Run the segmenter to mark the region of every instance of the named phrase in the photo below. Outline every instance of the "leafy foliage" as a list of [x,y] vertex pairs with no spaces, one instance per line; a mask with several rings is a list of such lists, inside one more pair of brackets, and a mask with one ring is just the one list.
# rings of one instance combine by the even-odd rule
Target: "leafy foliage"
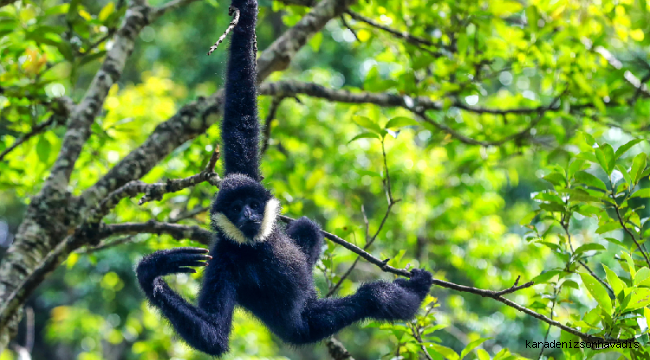
[[[265,181],[283,203],[283,212],[292,216],[306,215],[318,220],[325,229],[363,248],[394,266],[433,268],[436,278],[496,291],[512,286],[518,277],[536,284],[505,297],[584,334],[607,339],[634,339],[641,347],[598,350],[586,348],[526,348],[526,341],[580,341],[574,336],[491,299],[436,287],[420,315],[411,323],[359,325],[337,335],[355,358],[508,359],[549,357],[571,359],[648,358],[650,310],[650,260],[645,242],[650,236],[647,205],[650,195],[647,139],[650,97],[647,87],[649,6],[646,1],[496,1],[374,0],[353,5],[350,13],[332,21],[300,50],[286,71],[275,73],[267,81],[290,80],[315,83],[336,90],[398,97],[400,104],[348,103],[298,94],[282,101],[270,124],[269,146],[263,158]],[[20,221],[16,215],[40,189],[58,155],[68,123],[63,97],[79,103],[98,69],[127,10],[125,1],[25,0],[0,7],[0,153],[6,152],[0,163],[0,217],[16,229]],[[37,311],[35,358],[207,359],[178,341],[166,324],[141,301],[131,266],[144,252],[188,244],[165,235],[140,234],[124,239],[126,244],[99,251],[80,249],[43,284],[28,304]],[[202,1],[185,6],[143,29],[120,82],[111,88],[73,172],[69,189],[73,197],[86,190],[122,159],[148,139],[154,128],[198,96],[210,96],[221,86],[225,51],[218,50],[208,59],[203,54],[229,21],[226,2]],[[108,223],[169,221],[209,206],[214,190],[204,184],[138,207],[136,200],[124,200],[103,220]],[[293,350],[272,338],[266,329],[248,315],[237,312],[229,357],[327,358],[325,346]],[[358,255],[329,242],[318,265],[317,282],[323,295],[340,282],[336,295],[348,295],[364,280],[393,277],[362,261],[348,274]],[[193,175],[204,167],[220,135],[214,125],[207,132],[182,145],[141,179],[153,182]],[[308,7],[276,1],[262,1],[258,39],[261,50],[305,15]],[[184,296],[195,297],[198,277],[181,275],[170,280]],[[196,211],[179,223],[207,227],[207,213]],[[270,112],[273,98],[260,98],[262,119]],[[0,354],[2,360],[18,358],[13,349]],[[391,206],[387,188],[399,202]]]

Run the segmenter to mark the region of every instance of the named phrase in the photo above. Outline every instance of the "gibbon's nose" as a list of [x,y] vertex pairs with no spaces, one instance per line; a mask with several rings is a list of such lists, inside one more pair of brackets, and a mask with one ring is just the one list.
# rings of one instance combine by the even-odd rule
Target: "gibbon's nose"
[[242,210],[242,214],[245,219],[252,219],[254,214],[253,210],[247,205],[245,205]]

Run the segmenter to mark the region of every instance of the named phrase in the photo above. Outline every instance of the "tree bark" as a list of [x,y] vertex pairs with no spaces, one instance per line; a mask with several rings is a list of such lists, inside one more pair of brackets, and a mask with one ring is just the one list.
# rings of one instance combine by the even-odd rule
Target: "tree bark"
[[[50,174],[40,192],[32,198],[12,245],[0,263],[0,304],[7,304],[17,293],[25,300],[51,270],[39,271],[36,277],[30,276],[57,247],[56,256],[50,256],[47,260],[57,265],[64,261],[68,254],[86,243],[82,242],[62,243],[84,221],[86,216],[111,192],[130,181],[141,178],[179,145],[203,133],[217,121],[221,110],[222,90],[207,98],[201,98],[184,106],[176,115],[159,125],[144,143],[124,158],[101,179],[79,197],[72,197],[68,189],[69,180],[77,159],[90,135],[90,127],[101,110],[109,89],[120,77],[126,61],[132,52],[139,30],[178,4],[192,1],[173,2],[174,6],[165,6],[155,9],[148,6],[144,0],[133,0],[121,27],[114,38],[114,44],[93,80],[80,104],[76,106],[70,116],[63,144]],[[356,0],[324,0],[319,3],[293,27],[275,41],[258,59],[258,83],[275,71],[284,70],[298,50],[331,19],[341,15]],[[22,314],[21,307],[5,307],[0,316],[0,354],[15,334]],[[9,2],[0,0],[0,7]]]

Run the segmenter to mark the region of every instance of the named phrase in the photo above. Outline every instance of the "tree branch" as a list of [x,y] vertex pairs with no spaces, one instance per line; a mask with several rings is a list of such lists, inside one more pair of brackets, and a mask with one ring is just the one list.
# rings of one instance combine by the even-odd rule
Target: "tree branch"
[[[59,97],[51,100],[50,108],[53,110],[54,114],[50,116],[47,120],[35,126],[27,133],[18,139],[10,146],[0,153],[0,161],[2,161],[6,155],[23,143],[27,141],[36,135],[44,131],[46,128],[55,123],[57,124],[62,123],[65,118],[71,113],[75,103],[69,98],[65,97]],[[0,86],[0,93],[2,93],[3,88]]]
[[411,34],[405,31],[399,31],[386,26],[380,24],[371,19],[354,12],[350,10],[345,12],[352,18],[357,21],[363,22],[373,27],[384,31],[413,45],[415,45],[419,48],[430,53],[435,57],[439,57],[443,54],[436,52],[434,52],[429,49],[424,48],[421,46],[427,46],[441,48],[445,48],[442,43],[437,44],[427,39],[411,35]]
[[342,343],[332,336],[326,341],[326,345],[329,353],[333,360],[354,360],[354,359],[349,352]]
[[153,234],[162,235],[164,234],[172,236],[175,240],[189,239],[199,242],[207,246],[211,243],[214,235],[211,231],[202,228],[198,226],[190,226],[156,221],[152,220],[147,222],[137,223],[124,223],[105,225],[100,229],[99,238],[106,238],[110,236],[121,235]]
[[401,107],[414,112],[421,120],[426,122],[466,144],[486,146],[499,145],[512,140],[528,136],[529,132],[543,119],[546,112],[559,110],[558,104],[564,92],[556,97],[549,105],[542,106],[505,109],[495,109],[469,106],[457,100],[451,105],[466,111],[481,114],[505,115],[510,114],[538,114],[537,118],[522,130],[498,140],[483,141],[474,139],[461,134],[448,126],[434,121],[425,114],[425,110],[443,110],[443,102],[436,102],[427,97],[420,97],[412,98],[406,95],[402,96],[396,94],[382,93],[357,92],[353,93],[347,90],[330,89],[317,84],[292,81],[281,81],[279,82],[262,84],[259,91],[262,95],[283,96],[294,96],[298,94],[303,94],[332,101],[348,103],[368,103],[388,107]]

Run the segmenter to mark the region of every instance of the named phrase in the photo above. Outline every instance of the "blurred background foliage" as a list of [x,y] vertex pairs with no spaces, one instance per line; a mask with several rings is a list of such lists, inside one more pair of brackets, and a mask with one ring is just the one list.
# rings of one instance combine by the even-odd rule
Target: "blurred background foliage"
[[[383,147],[393,196],[399,199],[369,252],[390,259],[389,265],[431,268],[437,278],[495,291],[536,278],[536,285],[509,295],[509,299],[592,335],[633,337],[646,346],[649,314],[644,298],[630,300],[631,294],[648,290],[640,276],[650,266],[636,249],[649,235],[645,228],[648,179],[645,156],[649,148],[646,141],[649,128],[650,94],[643,84],[650,75],[648,52],[650,7],[644,0],[460,0],[361,0],[351,10],[380,24],[428,40],[426,45],[412,43],[347,15],[332,21],[297,54],[287,71],[274,73],[268,81],[289,80],[312,82],[334,89],[404,95],[411,102],[420,97],[440,102],[439,109],[427,112],[428,123],[407,109],[363,104],[344,104],[302,95],[282,101],[270,126],[269,146],[262,159],[265,182],[282,202],[285,215],[313,217],[327,230],[361,246],[366,240],[365,217],[371,234],[376,232],[387,209]],[[24,319],[15,343],[22,346],[33,333],[33,359],[209,359],[180,342],[162,318],[144,303],[131,268],[140,257],[157,249],[197,244],[164,236],[137,235],[114,247],[77,251],[46,280],[26,305],[35,312],[33,325]],[[143,30],[118,84],[112,88],[77,164],[69,190],[78,195],[148,137],[154,127],[195,97],[210,95],[222,86],[227,54],[225,45],[208,58],[206,51],[229,22],[227,1],[203,0],[175,10]],[[125,10],[124,1],[26,0],[0,7],[0,152],[55,113],[58,96],[79,101],[97,69]],[[529,349],[525,340],[571,340],[576,338],[522,313],[495,300],[436,287],[417,321],[411,324],[359,324],[342,331],[337,337],[356,359],[397,358],[417,359],[425,354],[409,329],[423,328],[422,343],[430,359],[457,358],[464,348],[483,343],[465,359],[514,358],[648,358],[646,350],[591,351],[579,349]],[[38,192],[60,147],[65,124],[55,121],[0,161],[0,219],[14,233],[30,196]],[[106,222],[173,220],[194,209],[197,214],[180,222],[207,227],[209,220],[205,211],[215,191],[207,183],[138,207],[136,199],[122,201]],[[328,359],[324,345],[292,348],[279,341],[256,320],[240,310],[236,315],[228,359],[269,358]],[[205,134],[181,146],[143,178],[146,183],[189,176],[203,169],[219,135],[216,125]],[[301,18],[309,8],[275,1],[261,0],[257,43],[261,50]],[[315,279],[323,295],[355,261],[357,255],[328,242]],[[349,295],[362,281],[394,277],[361,260],[337,292]],[[201,276],[180,274],[168,280],[187,298],[195,297]],[[260,97],[261,118],[265,120],[274,99]],[[7,350],[0,360],[19,359],[17,351]],[[596,282],[580,263],[586,264],[606,285]],[[383,130],[391,118],[401,125]]]

